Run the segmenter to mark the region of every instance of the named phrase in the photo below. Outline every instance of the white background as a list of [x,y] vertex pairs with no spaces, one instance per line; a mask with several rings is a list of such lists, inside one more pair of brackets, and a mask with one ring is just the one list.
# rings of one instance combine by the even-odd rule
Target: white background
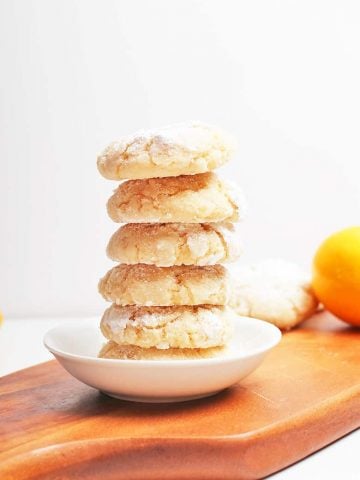
[[224,171],[238,181],[247,195],[250,211],[242,230],[247,252],[244,261],[279,255],[309,267],[315,248],[328,233],[360,221],[360,66],[360,3],[343,0],[255,1],[198,0],[56,1],[0,0],[0,23],[1,72],[0,79],[1,121],[0,250],[0,307],[7,316],[88,315],[100,313],[105,305],[97,293],[97,281],[110,265],[104,251],[109,236],[116,227],[106,216],[105,203],[115,185],[99,177],[95,165],[96,155],[107,143],[138,128],[157,126],[187,119],[197,119],[226,128],[239,139],[238,154]]

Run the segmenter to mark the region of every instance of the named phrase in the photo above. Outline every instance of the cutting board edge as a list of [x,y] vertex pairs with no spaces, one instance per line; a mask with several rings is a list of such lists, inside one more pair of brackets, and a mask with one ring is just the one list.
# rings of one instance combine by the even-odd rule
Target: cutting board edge
[[[308,414],[294,416],[287,421],[257,431],[252,435],[238,435],[219,437],[205,437],[191,438],[183,437],[163,438],[159,437],[143,438],[138,437],[97,439],[85,441],[81,440],[68,442],[35,449],[4,461],[1,466],[2,472],[2,480],[59,479],[77,478],[79,474],[83,480],[103,478],[104,464],[111,471],[107,479],[115,479],[139,480],[145,478],[161,478],[168,480],[198,479],[203,478],[204,471],[211,468],[211,479],[251,480],[264,477],[287,467],[360,427],[360,390],[354,387],[347,395],[342,395],[335,408],[334,402],[322,402],[314,411],[309,424]],[[318,431],[319,417],[322,417],[322,432],[327,432],[315,445],[310,430]],[[266,462],[260,461],[257,465],[267,464],[267,468],[257,468],[252,461],[246,460],[254,456],[266,458]],[[281,450],[289,451],[290,442],[300,443],[290,456],[284,457]],[[184,458],[192,459],[186,463],[188,471],[184,471]],[[61,476],[66,463],[66,477]],[[328,403],[327,408],[323,409],[324,403]],[[123,477],[119,477],[119,472],[124,473]],[[271,452],[271,462],[269,462],[269,452]],[[95,470],[100,474],[94,477]],[[332,429],[330,436],[328,428]],[[179,477],[177,471],[182,472]]]

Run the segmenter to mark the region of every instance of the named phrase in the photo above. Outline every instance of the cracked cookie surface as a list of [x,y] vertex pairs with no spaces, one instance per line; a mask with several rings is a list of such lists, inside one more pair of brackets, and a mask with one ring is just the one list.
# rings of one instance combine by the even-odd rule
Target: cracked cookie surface
[[127,264],[145,263],[165,267],[175,265],[212,265],[236,260],[241,252],[241,247],[233,225],[229,223],[207,224],[153,223],[154,224],[128,224],[121,227],[114,233],[109,242],[107,249],[107,254],[112,260]]
[[121,264],[108,271],[106,275],[99,281],[99,291],[105,299],[120,305],[170,306],[175,305],[199,305],[203,304],[218,305],[225,305],[229,297],[228,275],[226,269],[222,265],[204,266],[185,266],[159,267],[143,264],[129,265]]
[[139,131],[132,135],[126,136],[108,146],[99,156],[97,162],[99,171],[105,178],[113,180],[130,179],[139,179],[157,177],[178,176],[184,174],[188,175],[207,172],[224,164],[230,157],[234,150],[235,143],[231,136],[216,128],[199,122],[189,122],[147,131]]
[[232,332],[234,312],[226,307],[217,307],[206,305],[192,307],[188,306],[171,306],[167,307],[121,306],[113,305],[105,311],[101,321],[101,331],[106,338],[120,345],[133,345],[144,348],[150,348],[154,347],[158,349],[179,348],[208,348],[222,346],[226,344]]
[[185,175],[176,177],[154,178],[143,180],[130,180],[120,184],[108,201],[107,206],[108,214],[113,221],[121,223],[171,223],[175,222],[184,223],[203,223],[229,221],[236,222],[244,216],[245,202],[240,190],[231,183],[221,179],[213,172],[194,175]]

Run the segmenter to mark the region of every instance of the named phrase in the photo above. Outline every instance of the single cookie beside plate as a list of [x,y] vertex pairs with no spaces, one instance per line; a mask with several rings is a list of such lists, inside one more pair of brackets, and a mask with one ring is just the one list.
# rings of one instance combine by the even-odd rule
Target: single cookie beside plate
[[267,321],[284,330],[291,329],[317,311],[318,301],[311,287],[310,276],[295,264],[279,259],[269,259],[252,265],[236,267],[232,273],[232,292],[229,304],[240,315],[253,317]]

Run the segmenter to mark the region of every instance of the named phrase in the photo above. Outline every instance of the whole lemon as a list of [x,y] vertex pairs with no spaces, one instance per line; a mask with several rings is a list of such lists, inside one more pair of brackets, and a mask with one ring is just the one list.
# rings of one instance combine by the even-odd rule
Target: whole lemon
[[360,226],[355,226],[340,231],[330,236],[321,244],[316,253],[313,262],[313,275],[312,284],[316,295],[325,308],[341,319],[353,325],[360,326]]

